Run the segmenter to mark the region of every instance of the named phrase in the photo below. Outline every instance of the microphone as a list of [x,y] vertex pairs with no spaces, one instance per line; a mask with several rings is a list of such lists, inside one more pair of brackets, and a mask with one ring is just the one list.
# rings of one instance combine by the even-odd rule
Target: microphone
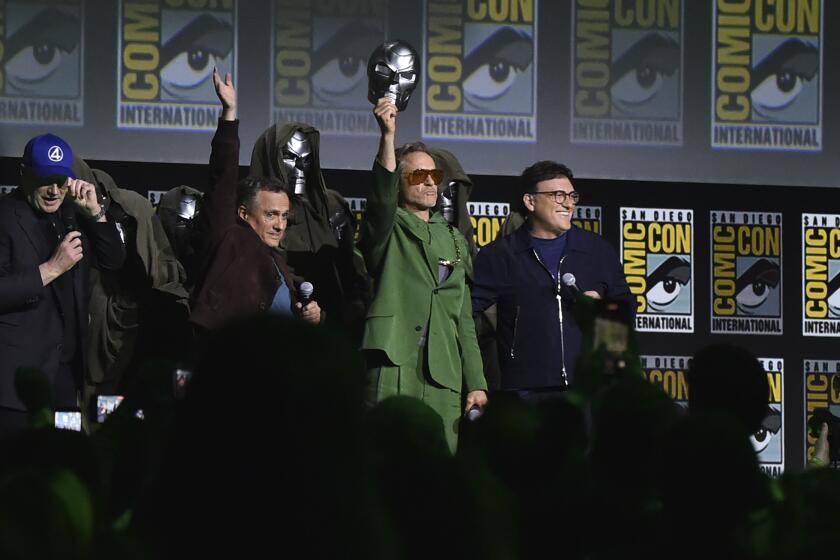
[[307,281],[302,283],[299,288],[300,302],[304,308],[308,304],[312,301],[312,295],[314,291],[314,287],[313,284]]
[[470,421],[474,421],[481,417],[483,414],[482,410],[476,406],[472,406],[467,413],[467,419]]
[[65,228],[65,235],[78,230],[75,211],[69,207],[65,207],[62,213],[63,220]]
[[576,296],[582,292],[576,284],[576,277],[571,273],[566,273],[561,276],[561,281],[563,285],[570,289],[571,292]]

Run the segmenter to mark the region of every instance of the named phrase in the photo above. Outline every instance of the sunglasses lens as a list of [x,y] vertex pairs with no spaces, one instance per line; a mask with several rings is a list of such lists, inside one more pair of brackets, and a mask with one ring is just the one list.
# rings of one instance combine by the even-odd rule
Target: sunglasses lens
[[422,184],[425,180],[426,174],[426,170],[421,169],[417,169],[413,171],[408,175],[409,184],[414,185]]
[[443,171],[439,169],[434,169],[430,171],[430,174],[435,184],[440,184],[443,178]]

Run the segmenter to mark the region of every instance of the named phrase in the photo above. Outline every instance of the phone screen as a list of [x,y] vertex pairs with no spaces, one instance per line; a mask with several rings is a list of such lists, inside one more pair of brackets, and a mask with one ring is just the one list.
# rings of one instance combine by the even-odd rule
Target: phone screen
[[99,395],[97,398],[97,403],[96,414],[98,423],[103,423],[110,414],[113,413],[120,404],[124,398],[122,395]]
[[80,411],[55,411],[54,416],[54,424],[55,428],[80,432],[82,428],[82,419]]

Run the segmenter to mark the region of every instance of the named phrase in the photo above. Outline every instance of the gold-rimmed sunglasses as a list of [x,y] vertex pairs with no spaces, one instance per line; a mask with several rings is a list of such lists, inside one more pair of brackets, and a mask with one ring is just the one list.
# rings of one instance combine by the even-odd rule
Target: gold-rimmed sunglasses
[[404,176],[409,185],[418,185],[424,183],[427,177],[430,176],[435,184],[440,184],[443,178],[444,172],[440,169],[416,169],[403,175]]

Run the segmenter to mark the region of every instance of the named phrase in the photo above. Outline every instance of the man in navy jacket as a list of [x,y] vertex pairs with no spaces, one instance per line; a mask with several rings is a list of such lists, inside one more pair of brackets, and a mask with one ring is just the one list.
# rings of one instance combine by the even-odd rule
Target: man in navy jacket
[[500,237],[481,251],[475,262],[472,296],[473,313],[477,314],[496,303],[498,316],[496,335],[501,373],[501,390],[518,392],[523,399],[541,398],[537,395],[564,391],[573,380],[575,363],[580,349],[582,334],[574,318],[573,305],[575,293],[560,281],[564,274],[572,273],[581,292],[594,299],[626,300],[632,305],[633,301],[616,252],[602,237],[572,225],[573,212],[580,196],[572,185],[572,171],[564,165],[549,161],[540,161],[524,170],[521,177],[522,203],[527,219],[526,224],[508,236]]

